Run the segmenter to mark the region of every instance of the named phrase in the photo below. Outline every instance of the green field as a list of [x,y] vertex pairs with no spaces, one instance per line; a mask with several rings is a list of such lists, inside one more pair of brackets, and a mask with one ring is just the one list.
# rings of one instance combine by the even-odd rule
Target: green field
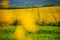
[[37,33],[31,34],[32,39],[35,40],[60,40],[60,35],[59,37],[60,33],[60,30],[59,32],[60,28],[60,27],[54,26],[39,26],[39,31],[35,32]]
[[[36,26],[39,28],[37,32],[33,33],[29,32],[26,31],[26,35],[27,37],[31,37],[32,39],[33,40],[60,40],[60,35],[59,37],[60,33],[60,27],[56,26]],[[0,27],[0,40],[16,40],[14,37],[13,33],[14,33],[16,26],[12,26],[10,27],[4,28]]]
[[40,29],[36,34],[35,33],[33,37],[34,39],[35,40],[59,40],[60,36],[59,37],[60,33],[60,30],[59,32],[60,28],[60,27],[50,26],[42,26],[38,29]]

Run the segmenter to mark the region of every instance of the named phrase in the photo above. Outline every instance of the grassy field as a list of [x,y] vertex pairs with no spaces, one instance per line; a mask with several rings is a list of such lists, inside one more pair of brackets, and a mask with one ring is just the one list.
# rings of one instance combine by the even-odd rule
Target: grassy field
[[[23,35],[24,34],[24,31],[25,31],[25,33],[26,35],[25,36],[28,38],[29,36],[32,40],[59,40],[60,39],[60,36],[59,35],[60,35],[60,31],[59,30],[60,30],[60,27],[57,26],[37,26],[38,27],[38,31],[34,33],[28,32],[26,30],[24,30],[24,28],[23,28],[23,32],[22,32],[23,34],[20,33],[20,35]],[[15,39],[15,35],[14,34],[15,31],[16,31],[16,29],[18,26],[11,26],[10,28],[4,28],[3,29],[0,27],[0,40],[17,40]],[[21,27],[17,29],[18,32],[18,29],[22,29]],[[2,30],[5,30],[2,32]],[[19,33],[17,35],[19,35]],[[17,36],[20,37],[20,36]],[[19,31],[19,32],[21,32]],[[25,40],[27,40],[25,39]],[[22,37],[22,36],[21,37]]]
[[31,34],[32,39],[35,40],[59,40],[60,39],[60,35],[59,37],[60,33],[59,29],[60,31],[60,27],[54,26],[39,26],[39,30],[35,33],[33,34]]

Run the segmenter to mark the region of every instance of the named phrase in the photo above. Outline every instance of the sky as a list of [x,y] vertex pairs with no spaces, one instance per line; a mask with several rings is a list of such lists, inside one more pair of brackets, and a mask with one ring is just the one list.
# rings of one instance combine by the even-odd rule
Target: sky
[[[45,4],[52,5],[60,5],[60,1],[58,0],[9,0],[10,7],[11,6],[30,6],[41,5],[39,6],[43,5],[47,5]],[[1,0],[0,1],[1,3]]]

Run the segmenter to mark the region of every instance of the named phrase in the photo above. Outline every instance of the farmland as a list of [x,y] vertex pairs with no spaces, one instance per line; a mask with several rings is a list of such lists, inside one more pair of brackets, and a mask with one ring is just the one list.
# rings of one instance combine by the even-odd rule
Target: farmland
[[[18,27],[18,29],[16,28],[16,26],[12,26],[11,27],[6,29],[6,28],[3,28],[3,32],[1,32],[2,31],[2,28],[0,28],[0,34],[1,34],[0,37],[1,40],[16,40],[17,37],[19,39],[20,36],[22,38],[24,36],[25,37],[25,39],[24,39],[25,40],[26,38],[30,38],[34,40],[59,40],[60,39],[60,36],[59,35],[60,35],[60,31],[59,30],[60,30],[60,27],[57,27],[57,26],[36,26],[39,27],[38,31],[37,32],[31,33],[26,31],[24,28],[23,29]],[[18,32],[15,34],[15,29],[17,29],[16,31]],[[23,35],[25,33],[25,36]],[[22,29],[23,31],[21,31]],[[20,32],[22,32],[20,33]],[[19,36],[19,35],[21,35]],[[18,25],[19,26],[19,25]],[[21,26],[20,26],[21,27]],[[20,30],[20,31],[19,31]],[[22,34],[21,33],[22,33]],[[2,35],[2,36],[1,36]],[[26,36],[26,37],[25,37]]]
[[60,28],[60,6],[51,6],[53,7],[48,7],[34,8],[29,8],[25,9],[27,8],[23,9],[8,9],[10,10],[6,9],[0,9],[0,40],[59,40],[60,38],[59,34],[60,36],[60,30],[59,32]]

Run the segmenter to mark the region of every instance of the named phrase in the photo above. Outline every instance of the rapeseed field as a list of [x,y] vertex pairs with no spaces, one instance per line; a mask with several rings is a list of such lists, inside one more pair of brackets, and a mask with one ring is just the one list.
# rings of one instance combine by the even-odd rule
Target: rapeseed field
[[23,9],[1,9],[0,12],[0,40],[59,40],[60,38],[59,34],[60,36],[60,30],[59,32],[60,28],[60,6],[51,6],[53,7],[48,7],[34,8],[29,8],[25,9],[27,8]]

